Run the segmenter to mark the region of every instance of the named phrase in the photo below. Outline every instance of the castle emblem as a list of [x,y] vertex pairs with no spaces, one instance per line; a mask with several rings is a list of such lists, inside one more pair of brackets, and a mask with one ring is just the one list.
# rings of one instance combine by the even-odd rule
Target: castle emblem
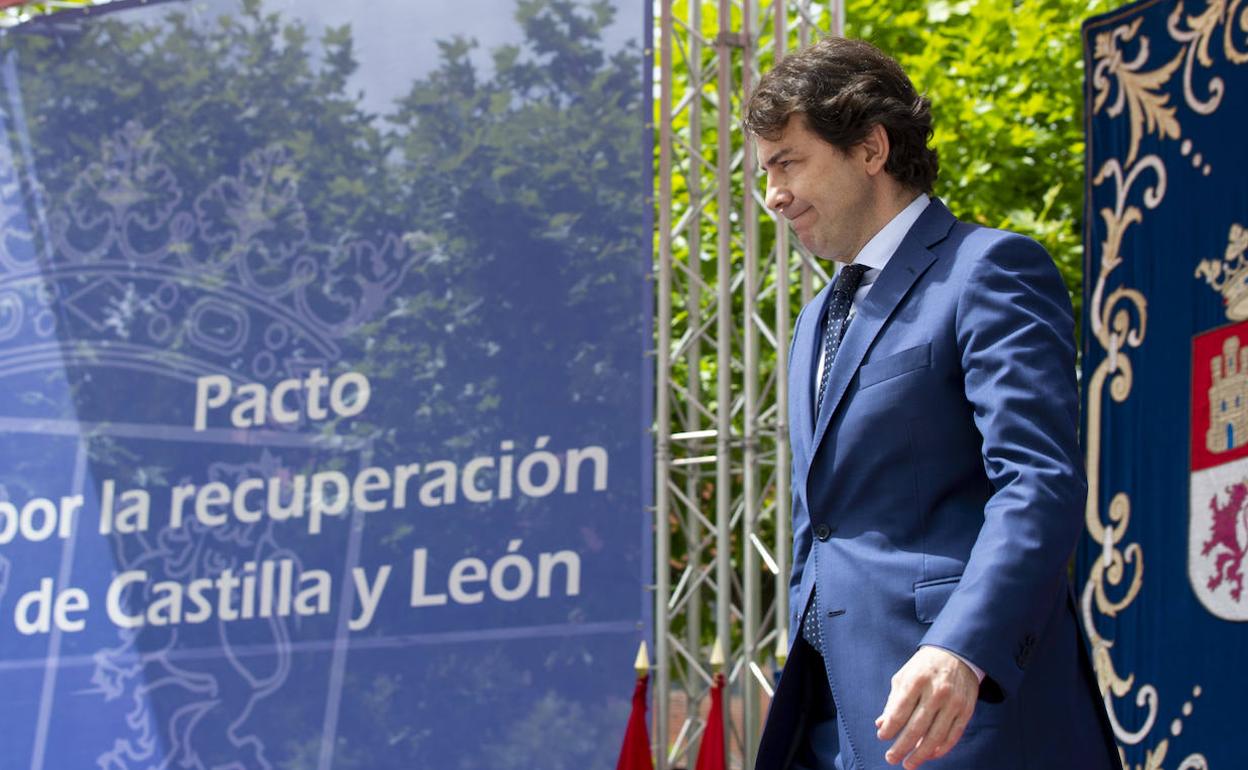
[[1205,440],[1206,449],[1212,453],[1222,453],[1242,446],[1248,442],[1248,347],[1242,347],[1238,336],[1231,336],[1224,339],[1222,354],[1210,359],[1211,383],[1207,391],[1210,418]]

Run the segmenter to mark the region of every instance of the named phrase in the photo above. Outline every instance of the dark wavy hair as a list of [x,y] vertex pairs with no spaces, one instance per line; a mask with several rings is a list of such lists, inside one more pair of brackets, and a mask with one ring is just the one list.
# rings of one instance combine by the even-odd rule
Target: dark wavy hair
[[884,170],[905,186],[930,194],[938,173],[938,152],[927,145],[932,133],[930,101],[919,94],[898,63],[869,42],[829,36],[790,55],[763,76],[746,103],[744,125],[753,134],[772,141],[780,136],[794,113],[803,113],[810,128],[831,145],[845,152],[863,140],[874,125],[881,124],[889,135],[890,151]]

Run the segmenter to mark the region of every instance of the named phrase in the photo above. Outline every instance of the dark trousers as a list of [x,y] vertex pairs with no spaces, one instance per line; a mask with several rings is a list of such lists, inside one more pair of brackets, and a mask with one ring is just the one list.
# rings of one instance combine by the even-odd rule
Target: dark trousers
[[786,770],[845,770],[840,753],[840,741],[836,707],[828,682],[822,655],[803,638],[797,643],[806,659],[806,666],[811,675],[804,677],[802,723],[793,746],[792,757]]

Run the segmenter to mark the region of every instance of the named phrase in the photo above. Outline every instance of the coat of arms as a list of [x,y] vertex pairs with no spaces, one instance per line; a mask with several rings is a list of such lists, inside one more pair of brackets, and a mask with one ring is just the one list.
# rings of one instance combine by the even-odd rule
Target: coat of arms
[[1237,224],[1232,227],[1224,261],[1204,260],[1196,271],[1223,295],[1228,319],[1239,322],[1197,335],[1193,340],[1190,503],[1188,555],[1188,575],[1195,594],[1207,611],[1224,620],[1248,621],[1248,596],[1244,590],[1248,556],[1248,320],[1248,268],[1244,255],[1248,232]]

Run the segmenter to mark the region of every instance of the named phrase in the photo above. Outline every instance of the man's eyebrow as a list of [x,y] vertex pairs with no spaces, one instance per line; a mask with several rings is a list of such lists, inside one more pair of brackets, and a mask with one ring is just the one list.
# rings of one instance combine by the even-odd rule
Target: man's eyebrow
[[772,154],[763,164],[763,167],[766,168],[771,166],[791,153],[791,148],[783,148]]

